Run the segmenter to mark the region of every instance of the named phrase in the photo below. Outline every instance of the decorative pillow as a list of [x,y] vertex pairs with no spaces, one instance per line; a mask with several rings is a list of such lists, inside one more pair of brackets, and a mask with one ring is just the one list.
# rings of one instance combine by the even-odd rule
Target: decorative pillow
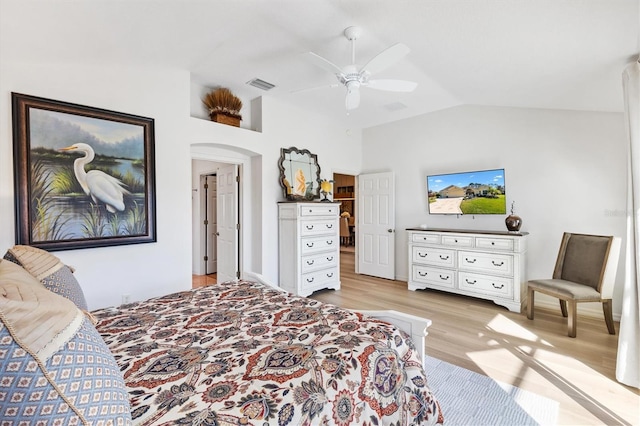
[[4,258],[13,262],[21,266],[42,283],[47,289],[64,297],[72,301],[82,310],[87,311],[88,309],[84,294],[70,267],[62,263],[60,259],[44,250],[29,246],[21,245],[16,245],[5,254]]
[[2,425],[41,424],[52,424],[131,425],[131,417],[128,395],[121,372],[106,344],[91,323],[71,301],[45,289],[37,280],[21,267],[5,260],[0,260],[0,417]]

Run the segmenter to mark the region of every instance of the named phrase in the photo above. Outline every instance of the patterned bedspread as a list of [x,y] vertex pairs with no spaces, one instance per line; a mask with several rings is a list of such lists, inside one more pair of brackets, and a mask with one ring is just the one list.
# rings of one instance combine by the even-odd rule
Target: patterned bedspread
[[438,404],[429,389],[423,368],[412,342],[407,335],[390,325],[335,306],[273,290],[254,282],[240,281],[219,284],[160,297],[114,309],[104,309],[92,312],[98,320],[97,328],[110,348],[122,370],[129,392],[134,423],[140,425],[303,425],[307,424],[346,425],[402,425],[433,424],[442,420]]

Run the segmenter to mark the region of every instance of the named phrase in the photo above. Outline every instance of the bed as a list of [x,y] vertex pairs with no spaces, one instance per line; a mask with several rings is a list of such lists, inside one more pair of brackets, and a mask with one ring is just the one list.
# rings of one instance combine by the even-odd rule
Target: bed
[[[102,338],[120,371],[128,399],[130,418],[119,417],[113,422],[86,422],[92,424],[179,425],[316,425],[410,425],[443,423],[443,417],[436,399],[429,389],[423,366],[424,338],[429,321],[389,311],[377,312],[355,312],[284,292],[254,274],[250,278],[167,295],[118,307],[101,309],[84,314],[95,321],[95,329]],[[122,401],[122,388],[103,399],[102,410],[122,413],[120,406],[106,410],[104,401]],[[84,399],[72,395],[66,399],[73,403]],[[413,337],[388,322],[406,328]],[[91,411],[78,409],[78,413],[87,415]],[[0,411],[2,407],[2,389],[0,389]]]

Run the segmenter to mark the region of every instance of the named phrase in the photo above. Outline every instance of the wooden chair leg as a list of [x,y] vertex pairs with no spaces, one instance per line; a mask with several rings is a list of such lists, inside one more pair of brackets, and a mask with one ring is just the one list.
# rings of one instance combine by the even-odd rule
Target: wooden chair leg
[[530,321],[534,319],[534,291],[533,289],[529,287],[528,290],[527,311],[527,317]]
[[[568,311],[569,309],[568,316],[568,336],[574,338],[576,337],[577,319],[577,302],[573,300],[568,301]],[[566,300],[565,303],[566,306]]]
[[615,330],[612,313],[612,299],[602,300],[603,306],[603,311],[605,320],[609,334],[614,335],[615,335]]
[[568,316],[567,309],[567,303],[565,300],[559,299],[560,306],[562,315],[563,317],[567,317]]

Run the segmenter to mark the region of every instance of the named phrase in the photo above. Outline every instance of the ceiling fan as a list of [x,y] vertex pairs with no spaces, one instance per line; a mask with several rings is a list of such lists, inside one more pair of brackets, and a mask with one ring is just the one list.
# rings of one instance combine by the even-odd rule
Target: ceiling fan
[[[355,109],[360,105],[360,87],[366,87],[378,90],[398,92],[411,92],[417,87],[417,83],[411,81],[388,79],[371,80],[370,76],[395,64],[410,52],[409,48],[401,43],[394,44],[374,57],[362,68],[358,69],[355,63],[355,42],[360,36],[363,30],[359,27],[352,26],[344,29],[344,35],[351,43],[351,64],[341,68],[330,61],[312,52],[308,52],[308,58],[316,65],[334,74],[340,83],[345,86],[347,90],[345,104],[347,111]],[[338,87],[338,83],[330,87]]]

